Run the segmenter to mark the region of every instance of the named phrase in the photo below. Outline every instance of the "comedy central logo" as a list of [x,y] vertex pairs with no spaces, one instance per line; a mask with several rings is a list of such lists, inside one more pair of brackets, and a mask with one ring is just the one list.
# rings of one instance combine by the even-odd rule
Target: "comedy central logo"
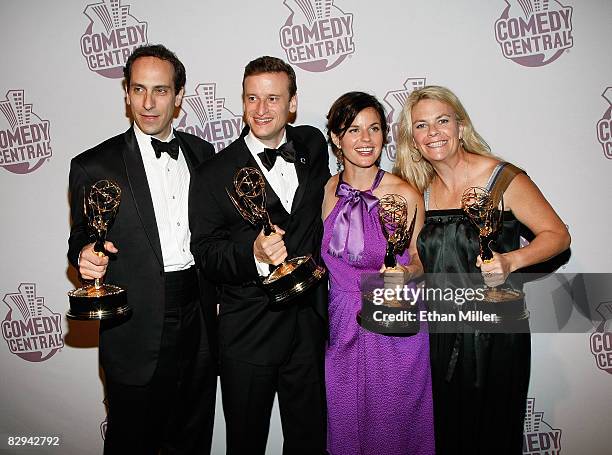
[[2,301],[10,308],[1,325],[2,334],[8,345],[10,352],[28,361],[35,362],[45,361],[51,357],[64,346],[61,324],[61,315],[53,312],[44,305],[44,298],[36,296],[36,285],[32,283],[21,283],[17,293],[7,293]]
[[24,90],[11,90],[6,93],[6,99],[0,102],[0,111],[4,114],[0,116],[0,166],[11,172],[18,174],[25,174],[35,171],[53,154],[50,142],[50,122],[39,117],[32,111],[32,104],[26,104]]
[[105,77],[115,79],[123,77],[123,67],[131,53],[135,48],[148,43],[147,34],[147,23],[138,21],[135,17],[129,14],[130,5],[121,5],[120,0],[104,0],[99,3],[87,5],[83,13],[91,20],[81,39],[81,51],[87,62],[89,69]]
[[523,455],[558,455],[561,451],[561,439],[562,431],[559,429],[555,429],[543,420],[544,413],[535,411],[535,398],[528,398],[524,425],[523,442]]
[[607,100],[609,104],[608,108],[601,119],[597,122],[597,136],[599,141],[602,146],[605,158],[612,159],[612,87],[607,87],[602,96]]
[[604,302],[597,307],[597,312],[601,315],[602,319],[598,326],[590,337],[590,348],[592,353],[595,358],[596,364],[599,369],[612,375],[612,301],[610,302]]
[[567,49],[573,47],[572,26],[572,7],[564,6],[556,0],[506,0],[507,7],[495,24],[495,35],[504,56],[523,66],[532,67],[543,66],[556,60]]
[[291,10],[291,14],[280,31],[280,41],[290,63],[295,65],[306,71],[321,72],[329,70],[339,65],[346,57],[354,52],[355,48],[353,40],[353,15],[342,11],[334,5],[334,0],[284,0],[284,5]]
[[205,83],[197,86],[195,90],[196,94],[185,96],[183,100],[182,109],[185,113],[178,122],[176,129],[195,135],[213,144],[217,153],[239,137],[243,127],[243,118],[234,114],[224,106],[225,98],[216,98],[216,83]]
[[386,156],[391,163],[395,162],[400,123],[401,123],[400,115],[408,97],[413,91],[425,86],[426,78],[407,78],[402,89],[388,92],[384,97],[384,101],[388,108],[387,121],[389,128],[389,133],[386,148]]

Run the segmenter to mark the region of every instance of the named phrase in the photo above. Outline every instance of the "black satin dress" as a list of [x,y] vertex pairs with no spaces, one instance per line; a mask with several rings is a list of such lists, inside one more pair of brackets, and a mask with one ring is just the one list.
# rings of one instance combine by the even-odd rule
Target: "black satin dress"
[[[484,333],[464,323],[457,323],[455,333],[430,333],[430,353],[432,376],[436,453],[440,455],[456,454],[521,454],[524,416],[530,375],[530,337],[528,323],[524,321],[523,333]],[[418,251],[426,274],[452,273],[443,279],[453,281],[452,286],[469,286],[466,273],[481,275],[475,264],[479,251],[478,232],[461,209],[444,210],[427,210],[425,224],[417,240]],[[498,237],[494,251],[507,252],[519,248],[521,225],[511,212],[505,212],[502,234]]]

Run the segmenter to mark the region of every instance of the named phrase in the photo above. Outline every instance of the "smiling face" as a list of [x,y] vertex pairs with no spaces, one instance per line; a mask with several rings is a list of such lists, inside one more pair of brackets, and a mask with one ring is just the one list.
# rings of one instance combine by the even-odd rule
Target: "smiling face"
[[130,85],[126,89],[126,101],[129,107],[133,120],[144,133],[162,140],[167,138],[171,131],[173,118],[175,109],[180,106],[184,92],[183,88],[176,94],[173,80],[174,74],[174,68],[170,62],[154,57],[147,56],[136,59],[133,64],[131,70]]
[[338,148],[342,150],[345,166],[351,164],[358,167],[366,168],[374,165],[381,155],[383,143],[383,133],[381,125],[381,120],[377,111],[372,107],[368,107],[359,112],[344,134],[340,137],[332,133],[332,139]]
[[289,78],[285,72],[268,72],[249,76],[244,79],[243,107],[245,120],[254,136],[260,140],[267,147],[276,148],[282,139],[290,114],[296,112],[297,104],[297,96],[289,97]]
[[438,100],[428,99],[422,99],[413,107],[411,112],[412,122],[412,134],[417,147],[427,161],[441,161],[456,154],[459,149],[463,131],[463,127],[456,119],[456,115],[452,108],[447,104]]

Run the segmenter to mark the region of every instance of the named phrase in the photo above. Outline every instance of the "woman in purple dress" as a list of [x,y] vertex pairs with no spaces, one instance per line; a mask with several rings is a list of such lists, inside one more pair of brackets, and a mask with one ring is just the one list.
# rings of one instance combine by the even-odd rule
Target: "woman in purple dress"
[[[375,97],[361,92],[351,92],[342,96],[333,104],[328,115],[328,136],[333,149],[344,169],[341,173],[332,177],[326,186],[323,207],[324,229],[322,254],[330,274],[330,290],[329,309],[330,335],[326,358],[326,386],[328,405],[328,449],[331,455],[388,455],[435,454],[428,336],[425,331],[410,337],[395,337],[369,332],[358,325],[356,318],[361,307],[360,278],[362,274],[384,272],[386,281],[402,281],[423,271],[416,252],[415,239],[423,223],[424,208],[421,196],[402,179],[379,169],[378,164],[388,131],[384,109]],[[415,232],[406,253],[399,258],[397,268],[385,270],[383,265],[386,245],[378,215],[378,201],[384,194],[399,194],[407,200],[409,207],[418,207]]]

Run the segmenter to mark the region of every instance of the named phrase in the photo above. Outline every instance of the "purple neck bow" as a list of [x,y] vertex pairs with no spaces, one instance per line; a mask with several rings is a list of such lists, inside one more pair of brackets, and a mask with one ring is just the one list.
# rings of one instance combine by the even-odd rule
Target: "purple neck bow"
[[339,212],[334,224],[328,252],[335,257],[341,257],[346,249],[350,263],[360,261],[364,248],[363,211],[364,207],[369,212],[378,204],[379,200],[372,194],[372,190],[362,191],[357,190],[342,181],[338,186],[335,195],[342,199],[339,203],[343,205]]

